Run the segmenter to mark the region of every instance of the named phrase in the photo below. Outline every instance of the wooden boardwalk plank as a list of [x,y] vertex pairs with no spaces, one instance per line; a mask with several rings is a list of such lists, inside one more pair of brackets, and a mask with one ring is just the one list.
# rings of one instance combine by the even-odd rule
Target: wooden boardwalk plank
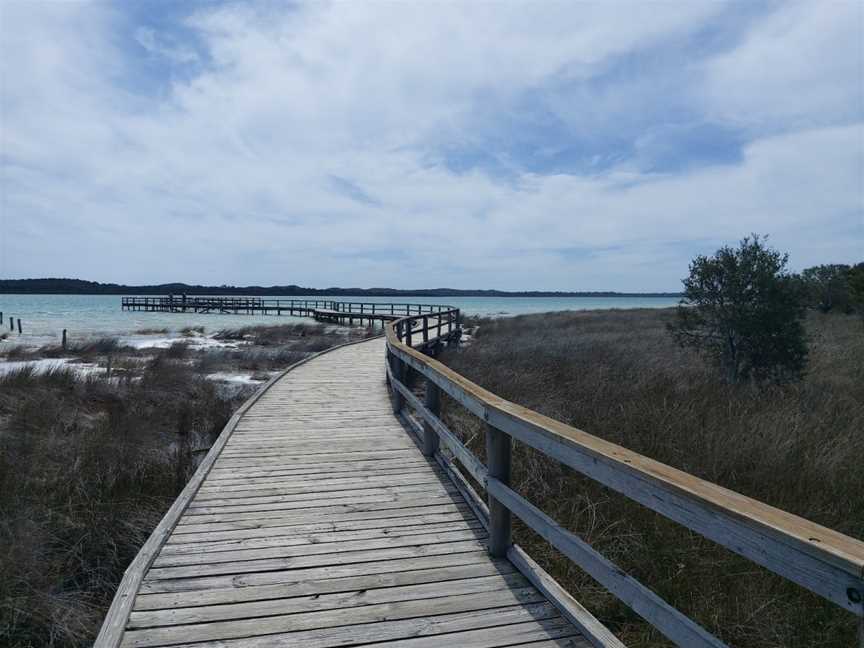
[[[160,554],[162,556],[230,551],[236,549],[243,549],[314,544],[321,546],[332,543],[342,543],[359,540],[391,538],[461,530],[466,529],[466,524],[461,518],[449,522],[397,527],[391,526],[380,528],[324,533],[309,533],[305,527],[301,534],[282,533],[274,537],[237,539],[220,542],[200,542],[188,544],[176,544],[166,545]],[[467,528],[479,531],[484,527],[478,522],[467,522]]]
[[132,611],[127,628],[144,628],[238,619],[242,619],[325,610],[344,610],[351,607],[470,594],[476,594],[527,587],[527,580],[520,574],[509,574],[505,576],[496,575],[422,584],[366,589],[329,594],[319,594],[300,596],[289,593],[281,598],[217,604],[208,604],[191,594],[187,595],[184,606],[150,611]]
[[513,625],[522,622],[538,622],[557,617],[557,612],[548,602],[461,613],[454,613],[429,617],[376,623],[373,628],[346,626],[285,634],[276,634],[243,639],[187,644],[181,648],[221,648],[274,648],[294,645],[306,648],[327,648],[341,646],[365,645],[372,641],[397,640],[406,637],[432,637],[447,646],[446,637],[441,638],[435,635],[455,633],[466,629],[488,628]]
[[272,385],[241,418],[143,577],[125,625],[121,646],[265,647],[282,646],[327,647],[361,645],[420,648],[444,645],[480,648],[517,645],[587,647],[580,633],[507,560],[492,560],[486,549],[486,531],[439,465],[425,458],[393,414],[384,379],[382,339],[339,348],[293,370]]
[[140,589],[141,594],[191,591],[205,589],[240,589],[262,585],[291,583],[300,584],[320,583],[329,580],[360,576],[403,573],[404,572],[455,566],[461,566],[487,563],[481,550],[470,552],[455,553],[400,559],[394,559],[342,565],[327,565],[322,567],[233,575],[204,576],[196,578],[168,579],[144,581]]
[[[327,610],[265,617],[142,629],[127,629],[121,645],[138,647],[167,645],[197,641],[251,637],[269,634],[350,625],[366,625],[382,621],[415,618],[450,613],[492,609],[505,606],[543,602],[543,597],[531,586],[476,594],[446,596],[427,599],[392,602],[344,609]],[[368,638],[374,638],[374,629],[365,628]]]
[[268,585],[250,585],[239,588],[217,588],[204,583],[202,589],[163,593],[141,594],[137,597],[134,610],[169,609],[188,605],[194,590],[194,599],[197,605],[210,605],[248,601],[286,598],[344,592],[356,592],[407,585],[414,585],[488,576],[511,574],[516,569],[506,563],[495,564],[485,561],[476,561],[469,564],[423,569],[418,569],[315,580],[290,580],[286,582]]

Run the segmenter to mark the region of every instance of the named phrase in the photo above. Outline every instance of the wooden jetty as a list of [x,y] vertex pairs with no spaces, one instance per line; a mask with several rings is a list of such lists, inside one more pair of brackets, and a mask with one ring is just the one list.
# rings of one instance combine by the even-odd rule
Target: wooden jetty
[[350,325],[391,321],[413,315],[441,313],[443,318],[449,313],[459,313],[452,306],[424,304],[359,302],[316,299],[271,299],[254,297],[196,296],[178,295],[146,297],[133,296],[122,297],[121,308],[128,311],[208,314],[285,315],[311,317],[321,321]]
[[[619,646],[623,645],[511,540],[511,516],[515,516],[679,646],[718,648],[725,644],[612,563],[582,539],[561,526],[510,487],[511,444],[517,440],[825,598],[860,618],[864,617],[864,543],[700,479],[502,399],[434,360],[435,339],[453,341],[442,322],[459,320],[441,310],[387,322],[384,337],[341,346],[307,359],[270,381],[235,414],[191,480],[126,572],[95,645],[100,648],[159,646],[226,648],[368,646],[395,648],[454,648]],[[486,424],[486,464],[482,463],[439,418],[442,395]]]

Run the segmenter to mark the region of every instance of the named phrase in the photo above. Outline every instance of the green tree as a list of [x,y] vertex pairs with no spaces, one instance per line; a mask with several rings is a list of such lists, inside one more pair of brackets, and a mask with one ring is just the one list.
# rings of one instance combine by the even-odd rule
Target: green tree
[[675,321],[669,325],[670,331],[680,345],[694,348],[718,364],[726,380],[732,384],[747,379],[772,379],[780,381],[800,377],[806,364],[807,346],[803,324],[804,308],[793,277],[786,270],[788,256],[766,246],[765,237],[753,236],[742,239],[738,248],[723,247],[710,257],[700,255],[691,262],[689,276],[683,280],[684,296],[677,309]]
[[826,264],[805,269],[800,275],[808,295],[808,303],[823,312],[828,312],[833,309],[848,313],[852,312],[848,280],[849,266],[844,264]]
[[848,281],[850,300],[854,309],[864,318],[864,262],[857,264],[851,268],[848,273]]

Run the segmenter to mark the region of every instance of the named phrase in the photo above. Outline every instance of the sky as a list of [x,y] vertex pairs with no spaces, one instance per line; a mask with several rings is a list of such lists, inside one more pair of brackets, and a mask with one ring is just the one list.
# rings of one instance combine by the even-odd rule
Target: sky
[[692,258],[755,233],[768,235],[770,245],[789,253],[793,271],[819,263],[864,261],[864,2],[700,2],[207,2],[148,0],[108,2],[0,0],[0,278],[69,277],[120,283],[293,284],[308,286],[654,291],[677,290]]

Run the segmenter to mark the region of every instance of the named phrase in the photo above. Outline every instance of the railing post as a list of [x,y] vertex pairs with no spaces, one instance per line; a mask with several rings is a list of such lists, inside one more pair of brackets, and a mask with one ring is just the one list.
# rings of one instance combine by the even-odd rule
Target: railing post
[[452,321],[448,335],[448,339],[447,343],[448,347],[457,346],[461,338],[461,311],[458,309],[451,313]]
[[405,342],[410,348],[412,345],[412,337],[413,321],[408,319],[405,323]]
[[[859,636],[858,641],[859,639],[860,648],[864,648],[864,616],[859,621],[859,627],[858,632]],[[861,604],[864,605],[864,603]]]
[[[438,386],[427,377],[425,383],[425,405],[428,410],[437,417],[440,417],[440,391]],[[423,426],[424,433],[422,453],[427,456],[433,456],[438,451],[439,443],[439,438],[437,433],[428,422],[424,421]]]
[[404,383],[405,364],[394,354],[390,354],[391,368],[394,384],[391,385],[392,391],[392,399],[393,413],[397,414],[402,410],[404,403],[404,397],[396,387],[395,382]]
[[[509,486],[510,482],[511,462],[511,439],[507,434],[487,424],[486,429],[486,439],[487,467],[489,476]],[[511,513],[503,504],[490,495],[488,499],[489,517],[489,552],[491,556],[498,558],[504,558],[511,544]]]

